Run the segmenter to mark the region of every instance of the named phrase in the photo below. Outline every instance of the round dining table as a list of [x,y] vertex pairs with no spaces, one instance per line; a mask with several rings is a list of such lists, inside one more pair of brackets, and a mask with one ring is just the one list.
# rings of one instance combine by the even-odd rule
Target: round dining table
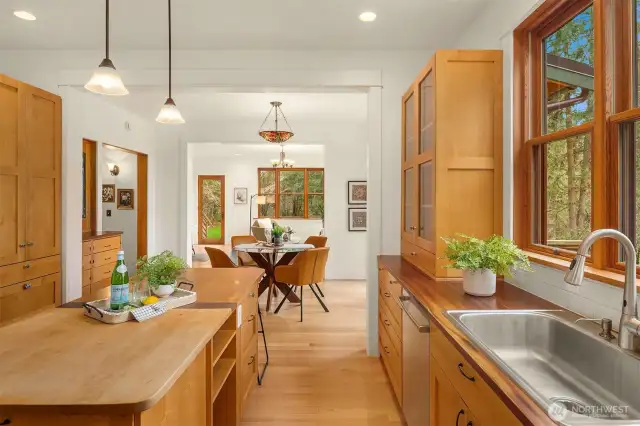
[[[243,252],[249,254],[260,268],[265,269],[265,275],[259,285],[259,295],[269,288],[272,282],[285,295],[289,287],[284,283],[280,283],[275,280],[275,267],[289,264],[295,257],[299,253],[316,247],[312,244],[296,243],[287,243],[277,246],[261,242],[249,244],[240,244],[232,248],[233,253],[232,258],[236,256],[237,252]],[[293,292],[289,292],[287,298],[290,302],[299,303],[301,299]],[[269,313],[271,305],[271,298],[268,298],[266,309]]]

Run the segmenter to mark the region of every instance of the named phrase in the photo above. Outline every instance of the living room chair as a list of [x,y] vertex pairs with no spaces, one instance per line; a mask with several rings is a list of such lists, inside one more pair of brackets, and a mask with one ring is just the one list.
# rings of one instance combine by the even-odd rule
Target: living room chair
[[325,247],[312,249],[299,253],[289,265],[282,265],[275,268],[275,280],[290,286],[274,313],[277,314],[283,305],[291,291],[296,287],[300,288],[300,321],[303,322],[303,290],[304,286],[309,286],[325,312],[329,312],[329,310],[312,285],[324,280],[326,264],[328,258],[329,248]]
[[[245,235],[241,236],[231,236],[231,245],[234,249],[237,245],[244,244],[248,244],[257,243],[258,239],[252,235]],[[238,252],[238,262],[239,266],[247,266],[258,267],[257,263],[253,260],[249,254],[244,252]]]

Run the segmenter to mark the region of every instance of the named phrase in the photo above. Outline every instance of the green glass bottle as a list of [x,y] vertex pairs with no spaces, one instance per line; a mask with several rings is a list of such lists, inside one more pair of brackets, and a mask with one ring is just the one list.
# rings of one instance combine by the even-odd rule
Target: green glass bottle
[[129,280],[127,268],[124,262],[124,252],[122,250],[118,252],[116,265],[112,273],[111,284],[110,309],[113,310],[120,310],[128,303],[129,293]]

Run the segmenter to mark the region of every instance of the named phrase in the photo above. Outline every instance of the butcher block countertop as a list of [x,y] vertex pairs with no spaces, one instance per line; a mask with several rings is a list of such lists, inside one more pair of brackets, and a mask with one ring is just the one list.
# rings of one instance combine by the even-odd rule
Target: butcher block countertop
[[382,255],[378,257],[379,267],[388,271],[429,311],[433,326],[434,322],[462,354],[483,377],[501,399],[505,403],[524,425],[543,426],[556,425],[541,408],[485,355],[444,315],[444,310],[504,310],[541,309],[566,310],[498,279],[496,295],[489,297],[474,297],[464,293],[461,281],[434,281],[398,256]]
[[197,308],[205,307],[198,305],[203,305],[207,303],[231,303],[236,305],[241,303],[254,285],[261,280],[265,271],[259,268],[247,267],[241,267],[239,268],[193,268],[185,270],[184,274],[182,278],[194,284],[192,291],[197,292],[197,303],[192,307]]
[[84,316],[81,309],[50,309],[27,319],[0,328],[0,409],[23,410],[54,410],[58,412],[124,414],[136,413],[149,409],[163,397],[216,333],[231,314],[232,309],[172,310],[161,316],[142,323],[131,322],[115,325],[107,325]]
[[87,231],[82,233],[82,242],[86,241],[107,238],[121,235],[124,233],[121,231]]

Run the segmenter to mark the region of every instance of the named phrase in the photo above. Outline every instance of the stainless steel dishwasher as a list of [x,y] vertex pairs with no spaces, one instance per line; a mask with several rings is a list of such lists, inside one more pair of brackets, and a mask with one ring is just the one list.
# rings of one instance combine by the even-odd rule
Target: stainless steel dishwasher
[[403,293],[400,299],[400,305],[403,311],[403,323],[402,327],[403,341],[403,408],[404,416],[408,426],[429,426],[429,409],[430,383],[429,370],[430,358],[429,337],[430,329],[429,318],[426,310],[408,290],[403,289]]

